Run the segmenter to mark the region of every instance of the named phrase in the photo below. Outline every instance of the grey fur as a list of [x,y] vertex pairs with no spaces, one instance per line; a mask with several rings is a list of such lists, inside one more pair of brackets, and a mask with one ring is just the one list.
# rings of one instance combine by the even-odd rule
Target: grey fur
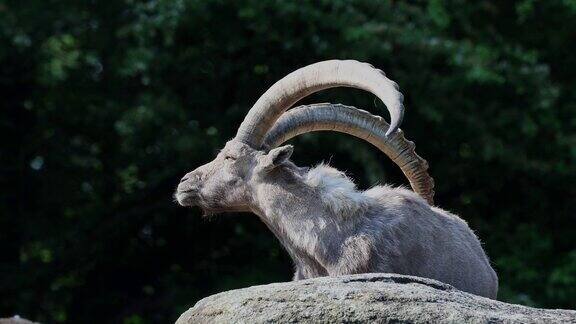
[[340,171],[325,165],[320,165],[314,168],[299,168],[290,161],[292,146],[283,146],[267,152],[255,149],[237,139],[230,140],[213,161],[187,174],[178,186],[175,197],[181,206],[199,206],[207,214],[231,211],[253,212],[270,228],[293,259],[296,268],[294,279],[372,272],[385,272],[419,276],[439,280],[464,291],[491,298],[497,298],[498,279],[475,234],[462,219],[444,210],[431,206],[418,195],[406,189],[378,186],[365,191],[358,191],[353,182]]

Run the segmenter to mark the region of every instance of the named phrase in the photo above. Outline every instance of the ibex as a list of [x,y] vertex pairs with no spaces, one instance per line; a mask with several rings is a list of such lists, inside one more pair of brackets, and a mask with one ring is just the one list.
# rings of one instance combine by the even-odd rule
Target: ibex
[[[184,175],[174,196],[181,206],[199,206],[206,215],[224,212],[251,212],[257,215],[275,235],[292,258],[295,266],[294,280],[324,276],[377,272],[387,272],[431,278],[450,284],[461,290],[490,298],[497,298],[498,280],[477,237],[464,221],[457,216],[433,206],[434,184],[427,171],[427,162],[415,153],[413,143],[405,139],[399,127],[404,113],[403,98],[396,84],[381,71],[368,64],[355,61],[330,60],[310,65],[295,71],[278,81],[260,97],[242,122],[235,137],[227,143],[214,160]],[[387,186],[377,186],[365,191],[358,190],[352,180],[342,172],[323,164],[310,168],[298,167],[289,160],[294,147],[282,143],[300,134],[320,130],[341,132],[364,139],[378,148],[396,163],[407,177],[414,191]],[[334,87],[351,87],[369,91],[381,99],[389,110],[391,121],[389,126],[382,118],[356,108],[337,104],[317,104],[288,109],[299,100],[317,91]]]

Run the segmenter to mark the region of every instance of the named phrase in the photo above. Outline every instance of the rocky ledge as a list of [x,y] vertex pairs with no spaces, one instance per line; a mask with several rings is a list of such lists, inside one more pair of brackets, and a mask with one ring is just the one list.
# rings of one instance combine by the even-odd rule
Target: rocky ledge
[[204,323],[381,323],[576,323],[576,311],[540,309],[505,303],[477,296],[457,290],[449,285],[433,280],[416,277],[390,274],[361,274],[338,277],[325,277],[293,282],[277,283],[229,291],[210,296],[201,300],[194,306],[180,316],[176,323],[181,324]]

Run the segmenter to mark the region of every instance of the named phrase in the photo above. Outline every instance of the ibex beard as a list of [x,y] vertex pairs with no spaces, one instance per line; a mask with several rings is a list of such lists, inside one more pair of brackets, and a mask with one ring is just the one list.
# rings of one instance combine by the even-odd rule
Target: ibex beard
[[[446,211],[432,206],[433,181],[427,172],[427,162],[415,153],[413,143],[406,140],[398,128],[403,114],[402,97],[395,84],[380,71],[367,64],[354,61],[325,61],[308,66],[289,75],[272,86],[257,102],[245,118],[235,138],[229,141],[214,160],[185,175],[178,186],[175,197],[181,206],[199,206],[207,215],[223,212],[251,212],[257,215],[275,235],[294,261],[295,269],[294,279],[372,272],[387,272],[431,278],[450,284],[464,291],[491,298],[497,298],[498,280],[477,237],[462,219]],[[414,191],[386,186],[377,186],[365,191],[358,190],[353,181],[342,172],[323,164],[310,168],[300,168],[290,161],[293,146],[278,146],[298,134],[320,130],[331,130],[346,133],[364,139],[377,147],[397,163],[407,176]],[[286,110],[302,97],[319,90],[337,86],[355,87],[373,92],[386,104],[392,119],[389,126],[382,118],[352,107],[328,104],[318,104]]]

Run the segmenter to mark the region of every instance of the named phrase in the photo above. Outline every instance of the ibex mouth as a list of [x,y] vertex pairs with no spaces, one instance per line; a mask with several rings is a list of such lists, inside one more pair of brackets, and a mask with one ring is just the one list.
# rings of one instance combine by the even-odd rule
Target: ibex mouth
[[197,205],[197,197],[194,192],[194,190],[188,190],[184,191],[178,191],[174,194],[174,198],[176,202],[180,205],[184,207],[191,207]]
[[225,212],[227,209],[207,206],[205,201],[198,195],[196,190],[183,190],[177,191],[174,195],[175,201],[180,205],[184,207],[198,207],[201,209],[203,217],[208,217]]

